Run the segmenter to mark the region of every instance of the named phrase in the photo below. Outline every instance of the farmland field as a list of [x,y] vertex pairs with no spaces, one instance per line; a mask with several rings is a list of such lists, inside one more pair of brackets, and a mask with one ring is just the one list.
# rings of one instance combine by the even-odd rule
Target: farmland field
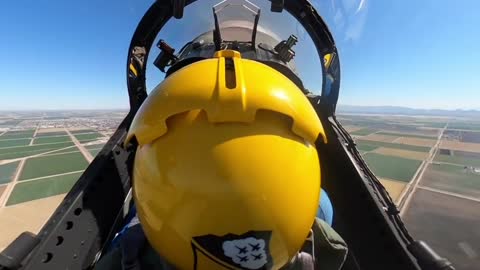
[[6,140],[0,140],[0,148],[8,147],[21,146],[25,146],[30,144],[31,139],[10,139]]
[[406,223],[407,227],[415,238],[424,240],[441,256],[447,257],[454,265],[456,269],[467,270],[477,270],[480,263],[480,256],[475,256],[475,254],[480,254],[480,219],[479,211],[480,207],[480,202],[473,201],[433,192],[427,190],[417,189],[414,195],[411,203],[403,219]]
[[381,178],[385,178],[407,182],[411,180],[421,163],[421,161],[416,160],[397,157],[384,155],[373,153],[368,153],[363,156],[369,166],[377,176]]
[[480,159],[480,153],[475,152],[459,151],[452,151],[454,156],[462,157],[465,158],[469,158]]
[[35,130],[33,129],[29,130],[24,130],[8,131],[4,134],[1,136],[16,136],[14,135],[23,136],[28,136],[32,137],[35,132]]
[[3,193],[5,190],[7,186],[8,185],[0,185],[0,198],[3,194]]
[[441,148],[453,150],[463,151],[480,153],[480,144],[476,143],[467,143],[455,141],[442,140],[441,144]]
[[105,144],[103,143],[99,144],[94,144],[85,146],[86,149],[96,149],[100,148],[100,149],[104,147]]
[[458,156],[454,156],[441,154],[437,154],[434,160],[440,162],[451,163],[466,166],[475,166],[480,168],[480,158],[467,158]]
[[351,132],[352,135],[362,135],[360,136],[368,135],[375,132],[377,130],[366,128],[362,129],[361,129]]
[[79,152],[79,149],[75,146],[76,147],[71,147],[60,150],[54,151],[55,152],[50,152],[46,154],[43,154],[42,157],[47,156],[60,154],[65,153],[74,153]]
[[31,136],[30,133],[26,134],[20,134],[22,133],[16,134],[9,134],[7,131],[7,133],[1,136],[0,135],[0,140],[15,139],[27,139],[32,138],[32,134]]
[[361,138],[365,140],[375,141],[386,142],[390,143],[394,141],[400,137],[385,135],[384,135],[376,133],[373,133],[375,134],[371,134],[363,137]]
[[356,148],[361,151],[365,152],[370,151],[372,151],[380,147],[378,146],[376,146],[365,143],[359,142],[357,140],[356,144],[357,142]]
[[49,155],[53,155],[62,153],[77,152],[80,150],[74,145],[70,145],[72,146],[62,147],[64,148],[59,148],[56,150],[51,150],[47,153],[42,155],[43,156]]
[[39,199],[64,193],[68,192],[78,179],[82,173],[74,173],[66,175],[55,176],[48,178],[23,182],[16,184],[8,200],[7,205],[11,205],[33,200]]
[[446,122],[428,122],[422,121],[418,121],[415,123],[421,124],[425,127],[436,128],[443,128],[446,124]]
[[0,232],[2,232],[0,239],[0,250],[2,250],[24,231],[29,231],[35,233],[39,231],[46,221],[53,213],[64,197],[64,195],[59,195],[55,196],[17,204],[2,208],[0,208]]
[[360,139],[356,141],[358,142],[356,143],[361,144],[368,145],[372,147],[382,147],[400,149],[414,151],[425,152],[429,152],[431,148],[429,147],[417,146],[405,144],[392,143],[373,141]]
[[70,153],[54,155],[36,157],[27,159],[25,163],[24,167],[20,175],[19,180],[23,180],[32,178],[36,178],[51,175],[77,171],[85,169],[88,163],[85,159],[82,154],[78,152],[73,152],[75,153]]
[[33,135],[35,131],[34,129],[29,129],[27,130],[13,130],[7,131],[6,135],[7,134],[29,134]]
[[91,149],[87,151],[89,151],[91,155],[95,157],[102,149],[101,148],[99,149]]
[[96,132],[96,130],[90,129],[81,129],[77,130],[70,130],[70,133],[75,134],[87,133]]
[[402,144],[413,145],[418,146],[422,146],[431,147],[436,143],[436,139],[427,139],[408,137],[401,137],[395,141],[395,143]]
[[413,133],[403,133],[387,132],[383,131],[385,132],[378,132],[377,134],[393,136],[400,137],[410,137],[415,138],[432,139],[436,139],[436,135],[425,135]]
[[460,129],[465,130],[480,131],[480,123],[476,122],[461,122],[459,123],[451,122],[448,127],[451,129]]
[[40,131],[36,134],[36,138],[43,137],[60,136],[65,136],[68,134],[64,131],[49,132],[45,132],[39,133],[42,131]]
[[376,149],[372,152],[389,156],[403,157],[405,158],[418,160],[423,161],[428,155],[429,154],[425,152],[411,151],[399,149],[381,147]]
[[462,166],[459,166],[447,164],[430,164],[421,181],[421,185],[445,191],[459,194],[480,199],[480,175],[472,172]]
[[67,142],[71,142],[71,138],[68,136],[53,136],[51,137],[43,137],[35,138],[33,142],[33,144],[41,144],[52,143]]
[[362,129],[361,127],[351,126],[344,126],[344,127],[349,133]]
[[63,143],[56,143],[40,145],[26,146],[19,147],[3,148],[0,149],[0,160],[24,157],[45,152],[70,146],[74,146],[73,142],[65,142]]
[[469,132],[463,131],[462,134],[461,140],[462,142],[473,143],[480,143],[480,132]]
[[93,133],[79,134],[73,135],[77,138],[76,139],[82,142],[86,141],[87,140],[91,140],[96,139],[103,136],[102,134],[98,133]]
[[386,179],[380,179],[380,181],[384,187],[385,187],[392,198],[394,202],[397,202],[401,194],[405,188],[407,183],[403,182]]
[[18,160],[17,162],[13,162],[5,164],[0,165],[0,184],[4,184],[9,182],[12,180],[12,176],[13,176],[20,162]]

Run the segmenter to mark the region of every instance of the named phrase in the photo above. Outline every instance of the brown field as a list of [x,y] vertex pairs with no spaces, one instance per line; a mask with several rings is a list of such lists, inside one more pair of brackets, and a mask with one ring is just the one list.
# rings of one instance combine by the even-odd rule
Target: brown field
[[371,134],[363,137],[361,138],[363,139],[375,141],[386,142],[392,142],[399,137],[386,135],[378,134]]
[[399,139],[395,140],[395,143],[406,144],[418,146],[425,146],[432,147],[436,142],[436,140],[423,139],[419,138],[405,137],[400,137]]
[[0,250],[2,250],[10,243],[21,233],[25,231],[29,231],[37,234],[38,232],[47,220],[53,213],[56,208],[63,199],[65,195],[59,195],[52,197],[31,201],[0,209],[0,233]]
[[93,128],[85,127],[72,127],[68,128],[69,131],[73,131],[84,130],[90,130]]
[[428,153],[424,152],[411,151],[399,149],[381,147],[376,149],[372,152],[385,155],[401,157],[418,160],[423,160],[427,157]]
[[40,129],[36,132],[39,133],[45,133],[56,132],[63,131],[66,129],[62,128],[43,128],[45,129]]
[[3,193],[5,190],[7,186],[8,185],[4,185],[0,186],[0,198],[1,198]]
[[406,183],[393,180],[385,179],[380,179],[380,181],[387,190],[390,195],[396,204],[400,196],[406,185]]
[[[445,164],[429,164],[429,165],[420,181],[420,185],[436,189],[457,194],[480,199],[480,175],[476,175],[468,172],[464,172],[462,166],[457,166]],[[458,170],[454,170],[448,171],[452,168],[458,168]]]
[[349,133],[352,132],[362,129],[364,127],[352,126],[344,126],[344,127]]
[[403,217],[408,229],[416,239],[424,240],[441,256],[447,257],[454,265],[457,270],[477,270],[480,263],[480,221],[480,217],[478,210],[480,207],[480,203],[473,201],[446,195],[421,189],[417,189],[412,199],[410,206]]
[[480,152],[480,143],[467,143],[463,142],[453,141],[442,140],[440,147],[446,149],[462,151],[475,152]]
[[439,128],[429,127],[419,127],[418,130],[421,130],[423,132],[427,132],[433,134],[438,134]]

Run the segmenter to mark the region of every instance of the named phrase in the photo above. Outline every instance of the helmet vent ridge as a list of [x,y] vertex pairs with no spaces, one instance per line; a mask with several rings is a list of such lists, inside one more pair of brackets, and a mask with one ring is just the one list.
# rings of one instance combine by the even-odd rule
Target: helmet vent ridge
[[233,59],[234,58],[225,58],[225,79],[226,87],[229,89],[235,89],[236,87],[236,82],[235,65]]

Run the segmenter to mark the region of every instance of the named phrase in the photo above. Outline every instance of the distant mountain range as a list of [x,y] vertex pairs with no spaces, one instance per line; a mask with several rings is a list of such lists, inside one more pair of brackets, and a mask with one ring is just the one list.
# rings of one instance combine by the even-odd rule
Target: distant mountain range
[[480,117],[480,110],[459,110],[461,109],[453,110],[431,109],[419,109],[397,106],[365,106],[347,105],[343,105],[339,104],[337,107],[337,113],[353,113],[372,114],[413,115],[439,116],[462,117]]

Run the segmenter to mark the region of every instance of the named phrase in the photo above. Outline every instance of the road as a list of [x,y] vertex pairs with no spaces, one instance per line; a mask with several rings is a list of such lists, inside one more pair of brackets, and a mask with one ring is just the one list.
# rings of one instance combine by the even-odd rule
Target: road
[[480,202],[480,199],[469,196],[462,195],[457,193],[450,192],[437,189],[424,186],[420,185],[416,185],[418,189],[422,189],[442,194],[459,198],[473,201]]
[[431,149],[428,156],[422,163],[414,176],[412,181],[408,185],[405,189],[405,193],[403,193],[399,199],[398,209],[400,210],[400,216],[404,215],[406,210],[407,210],[410,203],[413,195],[423,175],[428,167],[428,165],[432,162],[436,155],[439,149],[442,137],[445,130],[447,129],[448,123],[447,123],[440,132],[438,136],[435,145]]
[[8,184],[5,190],[0,198],[0,207],[5,207],[6,204],[10,195],[13,190],[14,187],[18,180],[25,163],[26,159],[27,158],[22,158],[18,166],[14,176],[11,182],[9,183]]
[[66,175],[72,174],[79,173],[83,172],[85,170],[76,170],[78,171],[73,171],[64,173],[49,175],[40,177],[25,179],[26,180],[21,180],[22,183],[32,181],[44,179],[54,177]]
[[94,158],[90,153],[76,138],[67,128],[64,128],[67,133],[70,137],[71,139],[83,155],[88,162],[90,163],[92,162]]
[[30,146],[33,145],[34,140],[39,129],[39,125],[37,125],[37,126],[31,140],[29,144]]

